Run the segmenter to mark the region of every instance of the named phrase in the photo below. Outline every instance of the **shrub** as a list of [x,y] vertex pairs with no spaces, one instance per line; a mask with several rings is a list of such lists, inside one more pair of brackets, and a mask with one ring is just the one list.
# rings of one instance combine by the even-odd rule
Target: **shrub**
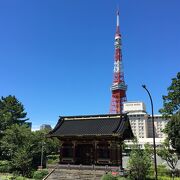
[[139,149],[136,149],[131,152],[128,164],[128,167],[130,171],[129,172],[129,178],[131,179],[135,179],[142,180],[146,179],[147,174],[148,175],[151,164],[151,160],[149,156],[145,153]]
[[5,160],[1,161],[0,162],[0,172],[2,173],[6,173],[10,172],[10,168],[11,170],[9,163],[9,161]]
[[17,179],[15,180],[26,180],[26,178],[21,176],[19,176],[15,178]]
[[26,178],[25,177],[13,175],[14,176],[8,178],[11,180],[26,180]]
[[136,180],[145,180],[147,176],[148,176],[152,161],[152,151],[153,153],[151,146],[148,144],[145,145],[145,149],[144,150],[140,149],[140,148],[136,139],[135,139],[133,144],[131,148],[131,151],[130,156],[128,162],[128,167],[129,171],[128,175],[129,179]]
[[[166,169],[168,168],[164,165],[158,165],[157,168],[158,176],[169,176],[170,178],[171,174],[171,170],[170,169]],[[155,176],[154,175],[154,166],[151,166],[150,171],[149,169],[149,174],[147,174],[151,177]]]
[[103,180],[118,180],[118,178],[113,176],[110,174],[107,174],[103,175],[104,176],[100,179]]
[[167,166],[163,165],[158,165],[157,167],[157,171],[159,176],[169,176],[170,174],[170,170],[165,167]]
[[52,164],[60,162],[59,161],[59,154],[57,155],[49,155],[47,156],[48,162],[48,164]]
[[180,177],[180,169],[175,169],[175,172],[174,173],[176,177]]
[[13,176],[8,179],[12,180],[16,180],[16,176]]
[[[158,180],[171,180],[172,178],[171,177],[163,176],[158,176]],[[176,180],[176,179],[177,178],[173,179]]]
[[44,169],[42,170],[38,170],[34,172],[33,178],[37,180],[40,180],[48,174],[48,171]]
[[129,180],[127,178],[123,177],[118,177],[118,180]]

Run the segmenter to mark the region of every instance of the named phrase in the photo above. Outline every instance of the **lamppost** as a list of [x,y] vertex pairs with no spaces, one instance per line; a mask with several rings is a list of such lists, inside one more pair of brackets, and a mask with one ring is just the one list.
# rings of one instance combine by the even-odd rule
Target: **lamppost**
[[43,169],[43,157],[44,145],[44,140],[42,140],[41,153],[41,169]]
[[148,89],[147,90],[146,85],[142,85],[142,86],[147,92],[149,96],[151,103],[152,117],[152,121],[153,135],[153,143],[154,157],[154,162],[155,176],[155,180],[159,179],[157,177],[157,166],[156,153],[156,149],[155,138],[155,134],[154,119],[153,104],[152,98],[150,93]]
[[40,163],[40,169],[43,169],[43,165],[44,153],[45,137],[45,136],[44,134],[42,139],[41,146],[41,163],[40,161],[41,165]]

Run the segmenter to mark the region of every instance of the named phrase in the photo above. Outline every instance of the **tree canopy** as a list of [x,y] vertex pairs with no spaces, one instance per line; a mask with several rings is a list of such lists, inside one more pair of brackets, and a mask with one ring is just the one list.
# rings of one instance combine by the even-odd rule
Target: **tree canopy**
[[180,114],[178,113],[179,114],[172,115],[171,119],[167,124],[164,130],[164,132],[169,136],[167,137],[170,142],[172,147],[176,150],[176,151],[180,156]]
[[152,162],[152,149],[150,148],[151,146],[147,144],[145,147],[145,150],[143,151],[138,144],[138,143],[135,139],[133,146],[131,147],[131,151],[128,163],[128,168],[130,171],[130,179],[132,179],[145,180],[147,175],[148,175],[148,170],[149,172]]
[[167,96],[163,96],[163,107],[164,108],[160,109],[160,113],[162,113],[165,117],[169,117],[170,119],[170,120],[165,127],[164,132],[169,136],[167,137],[171,145],[176,151],[179,155],[180,153],[180,72],[178,72],[176,77],[172,79],[172,81],[171,85],[167,88],[168,92],[168,94]]
[[170,115],[178,113],[180,113],[180,72],[178,72],[176,77],[174,78],[172,78],[172,82],[170,86],[167,88],[168,92],[168,95],[164,96],[162,96],[163,100],[163,108],[158,111],[164,115]]
[[41,161],[42,151],[43,149],[43,165],[45,165],[46,157],[48,155],[53,153],[57,155],[59,143],[58,139],[53,139],[47,138],[44,136],[48,133],[47,132],[46,130],[41,130],[33,132],[30,131],[32,130],[25,125],[22,125],[14,124],[4,131],[4,135],[3,136],[0,140],[1,154],[1,158],[7,160],[9,160],[11,166],[11,170],[19,173],[20,174],[28,176],[32,170],[37,168],[37,167],[41,165]]
[[0,102],[0,132],[4,131],[6,128],[14,124],[22,124],[27,120],[26,117],[27,113],[24,111],[24,107],[21,102],[19,102],[15,96],[12,96],[10,95],[6,97],[1,97]]
[[31,131],[29,127],[28,129],[26,125],[23,125],[19,126],[18,124],[14,124],[6,129],[2,138],[0,141],[2,156],[3,157],[8,160],[12,160],[11,159],[14,155],[16,151],[20,148],[24,147],[25,146],[31,146],[32,142],[32,136],[33,138]]
[[164,143],[163,142],[162,146],[157,149],[157,153],[160,157],[166,161],[168,166],[171,168],[172,172],[174,172],[178,161],[178,157],[177,155],[171,147],[170,149],[170,144],[168,139],[166,139]]
[[0,160],[7,160],[9,168],[11,172],[16,172],[17,174],[21,174],[25,176],[31,176],[31,174],[37,167],[41,165],[41,157],[43,153],[43,162],[45,166],[46,155],[52,154],[52,153],[56,154],[58,152],[59,140],[55,139],[46,138],[47,130],[43,130],[32,132],[30,128],[26,125],[26,112],[24,111],[24,107],[21,102],[18,101],[15,96],[9,96],[0,98]]

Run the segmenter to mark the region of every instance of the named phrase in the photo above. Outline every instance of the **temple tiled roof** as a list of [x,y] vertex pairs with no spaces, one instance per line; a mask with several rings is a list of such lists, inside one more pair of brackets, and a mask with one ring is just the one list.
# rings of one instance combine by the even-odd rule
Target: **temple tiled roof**
[[123,139],[131,139],[133,136],[128,117],[125,113],[121,115],[108,115],[78,116],[68,116],[60,117],[60,118],[57,124],[53,130],[49,133],[49,136],[54,137],[63,137],[86,136],[84,137],[91,136],[115,136],[115,135],[120,137]]

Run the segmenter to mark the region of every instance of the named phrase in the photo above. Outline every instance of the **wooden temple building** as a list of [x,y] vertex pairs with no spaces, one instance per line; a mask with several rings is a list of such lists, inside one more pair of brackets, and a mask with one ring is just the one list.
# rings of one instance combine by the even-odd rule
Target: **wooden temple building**
[[99,115],[77,116],[68,116],[60,117],[58,122],[54,129],[49,133],[48,137],[57,137],[60,141],[60,164],[76,164],[93,165],[91,164],[100,165],[117,165],[122,167],[122,144],[123,140],[128,139],[132,139],[133,135],[127,114],[109,114],[107,115]]

